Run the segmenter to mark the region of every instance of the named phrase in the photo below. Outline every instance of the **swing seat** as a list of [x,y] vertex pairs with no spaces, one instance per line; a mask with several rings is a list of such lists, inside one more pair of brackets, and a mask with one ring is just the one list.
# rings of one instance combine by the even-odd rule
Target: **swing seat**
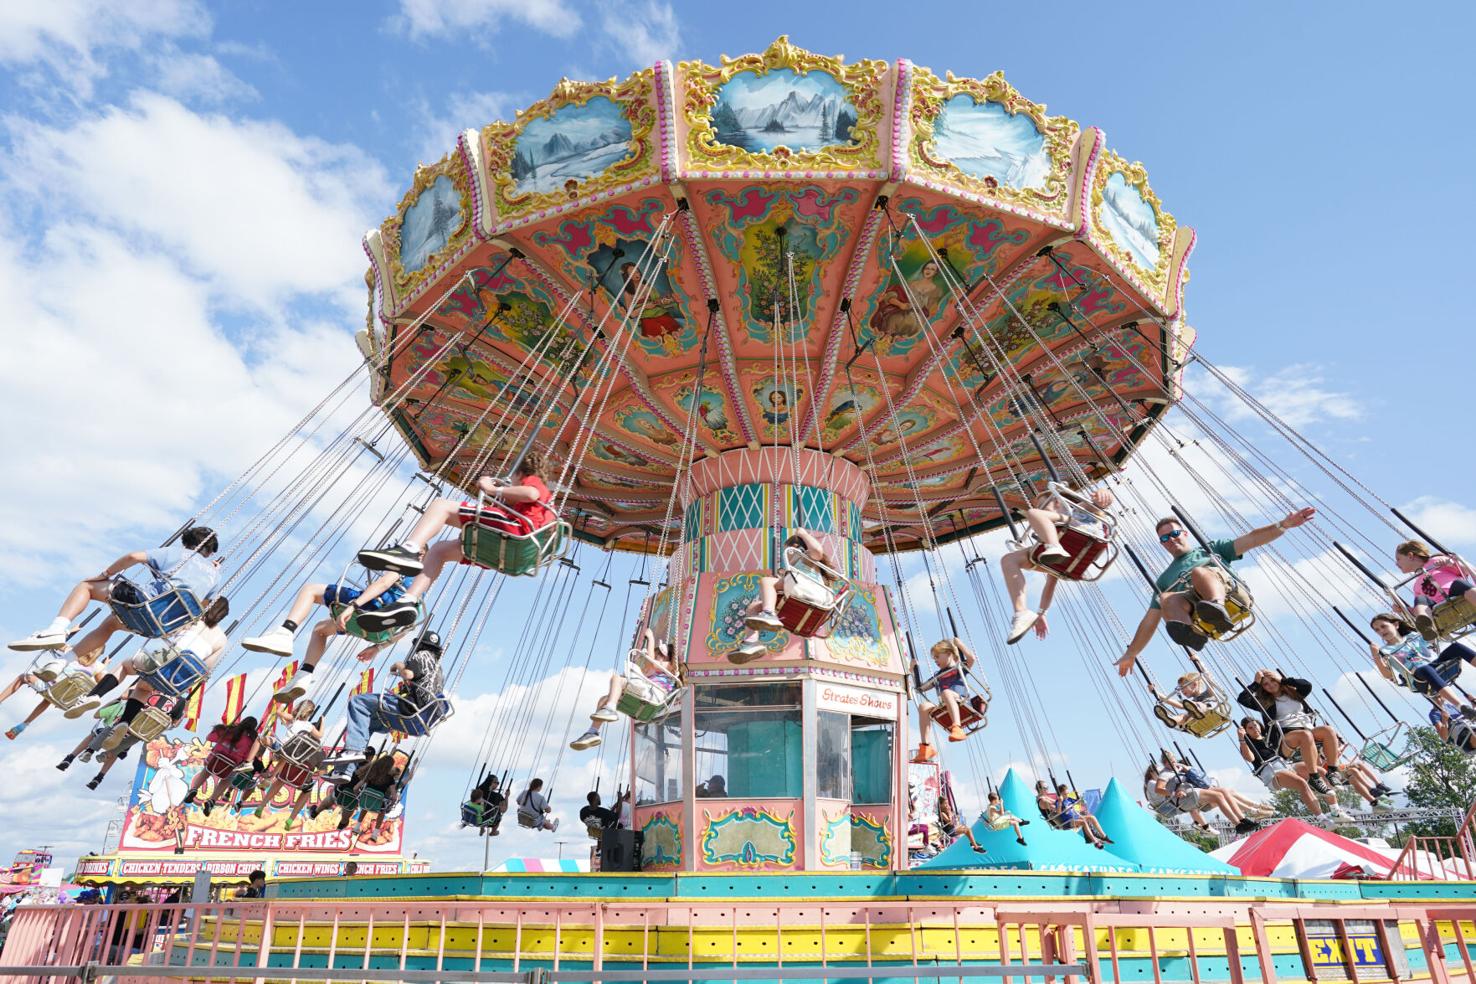
[[474,827],[480,830],[493,829],[499,825],[503,816],[503,811],[494,804],[489,802],[472,802],[468,801],[461,804],[461,825]]
[[177,650],[171,647],[165,647],[147,655],[144,665],[139,666],[139,677],[156,691],[174,696],[181,696],[205,679],[208,673],[202,659],[188,650]]
[[139,741],[145,743],[158,739],[174,725],[173,711],[181,697],[156,692],[147,699],[145,707],[141,709],[129,726],[128,733]]
[[70,710],[90,692],[95,682],[89,670],[80,666],[73,665],[69,667],[59,676],[46,686],[42,696],[47,702],[61,710]]
[[305,733],[300,733],[291,736],[277,752],[278,758],[276,776],[283,784],[300,791],[312,782],[324,756],[320,741]]
[[358,807],[360,799],[360,791],[346,783],[335,787],[333,797],[335,805],[346,810],[352,810]]
[[[359,625],[360,612],[355,611],[344,627],[344,633],[372,644],[380,644],[387,643],[411,630],[423,622],[426,616],[426,610],[423,602],[417,600],[415,618],[410,625],[375,631],[366,630]],[[343,605],[335,604],[330,607],[330,614],[336,620],[344,609]]]
[[[1233,626],[1229,631],[1221,631],[1210,626],[1195,613],[1192,623],[1197,630],[1209,638],[1222,642],[1231,641],[1252,627],[1255,623],[1254,599],[1242,580],[1230,575],[1230,585],[1227,591],[1224,604]],[[1190,592],[1197,599],[1197,593]]]
[[250,764],[244,763],[235,768],[230,774],[229,781],[232,788],[238,791],[252,791],[259,787],[258,775]]
[[535,814],[529,813],[519,810],[517,814],[518,826],[530,829],[539,829],[541,822],[542,814]]
[[1060,546],[1071,555],[1066,558],[1041,559],[1040,554],[1045,548],[1045,544],[1037,544],[1029,550],[1028,557],[1030,563],[1043,572],[1062,580],[1089,582],[1099,580],[1114,563],[1118,554],[1118,548],[1110,539],[1092,535],[1086,531],[1069,525],[1061,528],[1059,532]]
[[1375,734],[1366,740],[1359,752],[1359,757],[1371,767],[1380,772],[1386,772],[1406,764],[1414,757],[1415,751],[1408,740],[1406,722],[1400,721],[1391,728]]
[[1182,729],[1187,733],[1197,738],[1208,738],[1216,736],[1229,728],[1233,724],[1228,704],[1217,704],[1212,706],[1199,716],[1189,715]]
[[369,788],[364,788],[358,792],[357,802],[358,808],[365,813],[380,813],[384,812],[389,801],[389,795],[387,791]]
[[[804,549],[788,545],[784,552],[785,569],[782,579],[775,614],[786,630],[798,636],[809,638],[826,638],[846,608],[850,597],[850,583],[841,574],[809,557]],[[830,584],[840,584],[839,588],[832,588]]]
[[1233,711],[1228,697],[1220,686],[1205,674],[1204,678],[1208,684],[1208,692],[1198,697],[1186,697],[1181,695],[1175,699],[1184,705],[1181,709],[1168,702],[1169,696],[1158,698],[1155,713],[1163,721],[1163,716],[1157,714],[1160,707],[1171,718],[1183,717],[1183,723],[1169,726],[1197,738],[1210,738],[1222,733],[1233,724]]
[[114,578],[110,592],[110,606],[114,614],[130,632],[148,638],[161,638],[199,618],[202,612],[200,601],[188,589],[170,582],[169,589],[150,598],[137,584],[126,578],[120,576]]
[[210,751],[203,764],[204,771],[213,778],[220,780],[229,780],[241,763],[217,748]]
[[[505,523],[521,532],[512,532],[476,521],[463,524],[460,544],[463,555],[471,564],[512,576],[534,576],[545,566],[564,557],[571,535],[571,526],[558,518],[540,528],[534,529],[523,516],[510,510],[504,510]],[[498,510],[496,505],[480,501],[478,512]]]
[[[983,695],[975,693],[970,695],[960,702],[959,715],[960,725],[969,735],[981,730],[987,725],[988,699]],[[941,701],[930,710],[930,715],[934,722],[944,728],[951,728],[951,716],[946,705]]]
[[1431,609],[1431,615],[1436,625],[1437,634],[1442,638],[1456,635],[1476,624],[1476,608],[1463,597],[1457,596],[1435,606]]
[[644,650],[633,649],[630,653],[624,674],[626,682],[625,687],[616,704],[616,710],[639,722],[648,722],[663,716],[679,697],[681,690],[680,685],[669,687],[647,676],[640,664],[646,660]]
[[427,735],[439,724],[451,716],[454,710],[449,700],[442,694],[438,694],[433,700],[411,713],[402,712],[401,697],[393,692],[386,691],[380,694],[379,708],[380,716],[390,730],[399,732],[411,737],[421,737]]

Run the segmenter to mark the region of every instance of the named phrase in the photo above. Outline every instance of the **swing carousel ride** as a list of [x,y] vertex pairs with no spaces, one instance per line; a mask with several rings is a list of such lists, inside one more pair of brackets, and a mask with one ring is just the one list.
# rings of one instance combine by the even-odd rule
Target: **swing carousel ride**
[[[224,584],[243,634],[269,629],[298,584],[419,572],[382,559],[444,500],[473,499],[447,531],[465,562],[414,586],[403,620],[335,607],[348,634],[328,644],[311,691],[325,714],[362,678],[356,653],[395,677],[428,628],[442,640],[440,693],[418,707],[382,698],[374,738],[398,750],[402,787],[424,758],[465,671],[493,641],[508,656],[478,672],[504,694],[599,664],[616,556],[632,566],[612,690],[579,735],[596,694],[562,693],[547,725],[528,699],[499,705],[468,750],[463,825],[491,836],[509,811],[525,826],[551,831],[548,801],[572,798],[557,777],[579,751],[596,746],[633,838],[606,837],[605,865],[654,872],[901,872],[940,808],[957,819],[956,790],[994,788],[993,760],[1030,760],[1055,789],[1066,753],[1050,722],[1070,702],[1149,769],[1143,794],[1166,816],[1190,812],[1171,789],[1213,744],[1239,763],[1233,694],[1257,694],[1268,667],[1295,681],[1371,668],[1361,620],[1386,609],[1421,616],[1381,570],[1400,539],[1440,546],[1192,346],[1184,295],[1195,236],[1158,201],[1143,166],[1110,149],[1103,131],[1048,113],[995,74],[977,81],[898,62],[821,57],[780,39],[759,55],[656,65],[619,81],[563,82],[513,120],[466,131],[445,158],[420,168],[395,212],[367,236],[369,316],[358,336],[373,405],[357,411],[363,376],[353,375],[187,525],[211,524],[231,546]],[[923,867],[1233,874],[1171,835],[1137,806],[1112,782],[1099,806],[1108,838],[1038,823],[1027,836],[984,820],[937,857]],[[1300,764],[1379,801],[1382,780],[1355,777],[1401,764],[1404,721],[1371,689],[1345,708],[1326,690],[1301,695],[1319,729],[1334,709],[1357,735],[1344,759]],[[1195,578],[1187,622],[1114,671],[1148,602],[1173,537],[1202,546],[1229,589],[1212,598]],[[1044,636],[1047,606],[1009,597],[980,548],[998,528],[1054,598],[1065,646],[1010,630],[1011,618]],[[527,461],[541,458],[552,519],[521,523],[497,504],[507,486],[528,487]],[[1473,612],[1458,593],[1432,613],[1435,648],[1466,630]],[[1007,815],[1038,816],[1037,800],[1013,771],[998,786]],[[1201,804],[1253,828],[1254,805],[1205,789]],[[1061,515],[1045,536],[1029,510],[1047,505]],[[1413,683],[1402,713],[1425,715]],[[523,592],[521,610],[496,604],[501,593]],[[991,729],[991,681],[1005,696]],[[1272,614],[1259,611],[1254,592],[1279,599]],[[1252,573],[1230,563],[1255,547]]]

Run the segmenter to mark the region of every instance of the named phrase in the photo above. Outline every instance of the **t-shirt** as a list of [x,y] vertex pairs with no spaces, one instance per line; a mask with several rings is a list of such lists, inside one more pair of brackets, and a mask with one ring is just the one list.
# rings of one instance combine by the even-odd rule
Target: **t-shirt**
[[587,805],[578,812],[579,821],[586,826],[598,826],[604,828],[613,827],[617,821],[617,816],[612,810],[599,806]]
[[1158,609],[1160,605],[1159,596],[1162,592],[1174,590],[1183,590],[1184,585],[1178,585],[1181,580],[1187,585],[1189,572],[1194,568],[1213,563],[1215,557],[1227,565],[1240,559],[1242,555],[1236,553],[1233,540],[1220,540],[1209,541],[1213,554],[1198,546],[1175,558],[1171,562],[1155,580],[1157,591],[1150,605],[1151,609]]
[[960,664],[955,664],[939,669],[925,689],[938,689],[940,693],[944,690],[953,689],[962,689],[964,685],[964,673]]
[[1414,589],[1417,596],[1422,596],[1431,602],[1437,604],[1448,600],[1451,585],[1454,581],[1465,578],[1465,573],[1452,558],[1442,555],[1435,555],[1425,562],[1422,575],[1414,580]]
[[1243,736],[1243,740],[1250,751],[1253,759],[1253,768],[1258,770],[1268,761],[1280,757],[1279,749],[1276,744],[1267,733],[1258,738],[1254,738],[1247,734]]
[[1282,694],[1275,697],[1273,701],[1273,710],[1272,715],[1278,722],[1294,715],[1304,714],[1305,712],[1302,702],[1294,697]]
[[294,720],[288,728],[288,734],[289,738],[304,733],[310,733],[314,727],[313,722],[309,719],[302,719],[298,720]]
[[542,791],[526,790],[518,799],[519,812],[526,815],[535,816],[541,815],[547,810],[548,804],[546,796]]
[[219,580],[219,569],[213,561],[192,550],[187,550],[179,542],[148,552],[146,563],[154,577],[151,594],[158,594],[169,589],[170,584],[188,589],[201,603],[213,591]]
[[430,650],[416,650],[405,659],[405,666],[413,676],[402,684],[401,714],[413,714],[433,702],[440,694],[443,687],[443,678],[438,658]]
[[539,498],[533,502],[522,502],[508,504],[511,509],[525,517],[536,530],[555,520],[554,512],[545,504],[551,501],[552,495],[544,481],[536,476],[526,476],[519,479],[517,484],[535,489]]
[[1379,647],[1380,653],[1395,663],[1405,676],[1412,677],[1415,670],[1430,663],[1434,657],[1428,642],[1416,631],[1403,637],[1399,642]]

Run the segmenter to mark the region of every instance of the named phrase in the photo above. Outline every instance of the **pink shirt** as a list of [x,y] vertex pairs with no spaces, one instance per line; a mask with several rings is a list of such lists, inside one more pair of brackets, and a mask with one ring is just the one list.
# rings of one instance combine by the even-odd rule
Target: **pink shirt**
[[1454,581],[1465,578],[1465,572],[1453,558],[1443,555],[1432,556],[1425,564],[1423,576],[1416,578],[1414,582],[1415,593],[1428,599],[1433,603],[1439,603],[1448,599],[1450,586]]

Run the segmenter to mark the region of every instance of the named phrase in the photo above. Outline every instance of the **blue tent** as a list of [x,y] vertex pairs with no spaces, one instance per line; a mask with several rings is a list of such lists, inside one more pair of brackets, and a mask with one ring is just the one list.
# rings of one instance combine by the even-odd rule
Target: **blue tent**
[[1140,806],[1124,793],[1114,779],[1109,784],[1095,813],[1104,829],[1114,842],[1111,849],[1120,856],[1137,863],[1142,870],[1153,872],[1238,874],[1238,870],[1211,857],[1162,826],[1149,811]]
[[971,827],[977,842],[989,852],[981,855],[972,850],[966,838],[960,838],[935,857],[917,866],[918,869],[1019,868],[1038,870],[1095,871],[1136,871],[1139,866],[1106,850],[1095,849],[1085,842],[1078,832],[1052,829],[1040,815],[1033,794],[1011,769],[1000,784],[999,790],[1006,809],[1017,816],[1033,822],[1023,828],[1027,845],[1019,845],[1012,830],[994,831],[981,819]]

